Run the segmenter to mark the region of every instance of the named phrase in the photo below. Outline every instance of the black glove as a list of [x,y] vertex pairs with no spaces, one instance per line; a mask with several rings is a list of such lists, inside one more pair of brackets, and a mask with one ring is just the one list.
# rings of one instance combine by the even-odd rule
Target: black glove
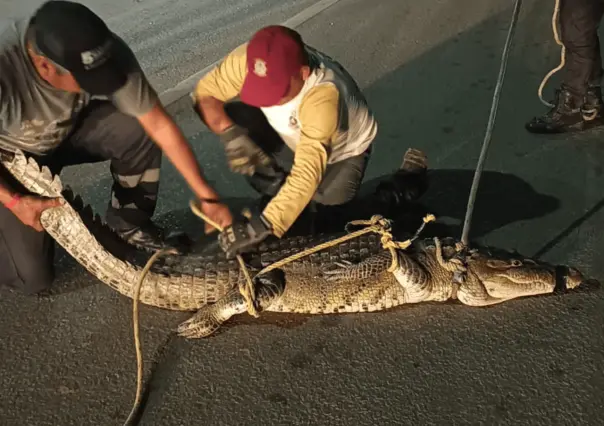
[[228,258],[233,258],[238,254],[247,253],[255,250],[256,246],[273,233],[271,225],[262,214],[245,218],[235,221],[221,232],[218,237],[218,241],[221,247],[226,254]]
[[265,167],[271,164],[272,160],[262,149],[255,144],[249,136],[246,129],[235,124],[220,134],[220,139],[224,145],[229,167],[234,172],[250,176],[254,174],[257,166],[261,166]]

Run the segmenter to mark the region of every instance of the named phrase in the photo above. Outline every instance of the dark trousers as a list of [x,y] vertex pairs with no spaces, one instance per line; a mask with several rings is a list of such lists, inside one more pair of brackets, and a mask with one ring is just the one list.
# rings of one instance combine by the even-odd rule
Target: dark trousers
[[560,37],[566,48],[565,64],[562,85],[572,93],[581,104],[588,85],[600,86],[602,75],[602,63],[599,39],[597,31],[604,12],[604,0],[560,0]]
[[[149,221],[155,210],[159,183],[159,174],[162,158],[162,151],[146,134],[136,119],[118,112],[110,102],[94,101],[86,108],[71,135],[53,152],[43,156],[33,156],[40,165],[46,165],[57,175],[67,166],[111,160],[110,169],[114,182],[111,189],[111,195],[106,214],[107,223],[117,230],[143,225]],[[46,232],[38,232],[22,223],[11,211],[0,204],[0,284],[15,288],[27,294],[36,293],[48,288],[54,279],[54,243]],[[13,189],[23,193],[28,192],[0,165],[0,179]]]
[[[228,116],[237,124],[247,129],[249,135],[254,142],[274,160],[276,166],[259,170],[252,176],[246,176],[249,183],[256,191],[265,196],[274,197],[284,182],[293,164],[294,153],[284,142],[278,134],[270,125],[260,109],[238,102],[230,102],[225,104],[225,110]],[[371,149],[367,149],[364,153],[327,166],[322,180],[312,200],[320,206],[341,206],[353,200],[360,188],[371,153]]]

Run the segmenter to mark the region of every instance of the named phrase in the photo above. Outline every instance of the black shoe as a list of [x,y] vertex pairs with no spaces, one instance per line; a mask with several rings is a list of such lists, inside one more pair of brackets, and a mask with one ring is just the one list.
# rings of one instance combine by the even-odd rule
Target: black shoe
[[394,211],[406,206],[418,200],[427,190],[428,185],[427,168],[427,156],[421,151],[411,148],[406,151],[402,165],[390,178],[378,184],[375,194],[381,205],[387,211]]
[[579,102],[576,97],[571,92],[564,88],[556,91],[556,99],[554,107],[545,114],[539,117],[535,117],[525,125],[526,130],[532,133],[541,134],[555,134],[582,131],[586,130],[598,125],[602,124],[600,114],[602,104],[601,95],[598,88],[593,87],[589,89],[584,103]]
[[184,254],[190,247],[192,242],[183,232],[173,232],[166,234],[165,230],[151,222],[145,225],[124,230],[116,230],[116,232],[124,241],[133,246],[151,252],[155,252],[162,249],[173,249],[177,250],[178,254]]
[[602,97],[601,86],[590,86],[586,92],[585,101],[582,107],[582,111],[583,117],[585,121],[600,120],[602,119],[602,115],[601,115],[604,104]]

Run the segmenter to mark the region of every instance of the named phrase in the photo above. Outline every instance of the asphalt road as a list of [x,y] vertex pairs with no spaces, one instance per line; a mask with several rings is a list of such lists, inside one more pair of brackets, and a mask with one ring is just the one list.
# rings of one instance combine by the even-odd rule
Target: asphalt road
[[[194,342],[171,337],[170,329],[189,316],[141,306],[141,331],[149,395],[140,425],[218,424],[337,425],[600,425],[604,410],[604,301],[601,290],[555,296],[527,298],[484,309],[454,304],[425,304],[374,314],[292,319],[272,314],[260,319],[242,318],[211,339]],[[460,236],[470,184],[484,134],[513,2],[498,0],[427,1],[423,2],[342,0],[298,28],[306,41],[338,58],[357,78],[380,121],[380,132],[367,177],[368,181],[398,167],[405,150],[412,145],[426,151],[435,178],[423,202],[448,225],[447,235]],[[552,1],[524,1],[511,55],[492,142],[475,209],[471,237],[478,242],[512,249],[553,262],[570,263],[597,280],[604,276],[600,254],[604,249],[602,200],[604,147],[602,131],[569,137],[534,137],[523,129],[524,122],[544,110],[535,93],[542,77],[559,62],[559,51],[551,36]],[[27,298],[3,290],[0,294],[3,371],[0,375],[0,417],[5,425],[121,425],[127,417],[135,394],[136,364],[131,325],[131,302],[106,287],[61,253],[58,287],[63,293],[48,299]],[[303,9],[302,2],[263,2],[235,16],[235,3],[222,3],[219,21],[209,17],[188,24],[186,34],[176,31],[177,49],[194,46],[190,38],[231,22],[233,38],[217,37],[211,53],[179,57],[186,68],[179,68],[179,60],[163,60],[166,49],[152,49],[145,33],[152,33],[158,43],[161,31],[174,38],[171,27],[137,32],[145,22],[171,22],[152,15],[163,8],[179,15],[192,1],[121,4],[110,21],[122,24],[158,85],[166,88],[210,63],[260,25],[273,19],[281,21]],[[187,133],[206,172],[223,194],[238,204],[252,194],[240,178],[229,175],[216,140],[195,121],[184,101],[170,108]],[[158,216],[162,222],[185,226],[193,233],[203,228],[187,211],[188,189],[166,161]],[[105,164],[70,168],[63,177],[97,209],[103,209],[110,184]],[[554,78],[545,92],[550,96],[558,78]],[[158,70],[165,63],[165,76]]]

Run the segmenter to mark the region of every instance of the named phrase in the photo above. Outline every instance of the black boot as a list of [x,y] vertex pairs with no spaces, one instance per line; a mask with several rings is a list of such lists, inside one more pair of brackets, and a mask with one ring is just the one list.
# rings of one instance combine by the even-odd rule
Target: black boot
[[137,248],[153,252],[163,249],[175,249],[180,254],[185,254],[193,243],[187,235],[181,232],[176,232],[166,233],[166,231],[151,221],[142,226],[134,227],[127,229],[116,229],[115,232],[125,241],[129,244]]
[[598,120],[600,123],[602,119],[602,109],[604,105],[602,98],[601,86],[590,86],[587,91],[585,98],[585,101],[582,107],[582,111],[583,117],[585,121],[589,122],[593,120]]
[[[539,117],[535,117],[524,126],[528,132],[540,134],[553,134],[583,131],[602,123],[598,118],[599,114],[598,112],[601,107],[601,94],[598,98],[597,88],[589,88],[585,103],[579,101],[575,95],[565,88],[562,88],[556,91],[556,99],[554,107],[545,114]],[[590,120],[591,116],[596,116],[596,119]]]
[[408,207],[412,203],[418,200],[426,191],[428,186],[427,165],[427,156],[421,151],[410,148],[405,153],[403,162],[398,170],[388,179],[379,183],[374,194],[380,202],[380,210],[387,212],[398,211],[402,208]]

